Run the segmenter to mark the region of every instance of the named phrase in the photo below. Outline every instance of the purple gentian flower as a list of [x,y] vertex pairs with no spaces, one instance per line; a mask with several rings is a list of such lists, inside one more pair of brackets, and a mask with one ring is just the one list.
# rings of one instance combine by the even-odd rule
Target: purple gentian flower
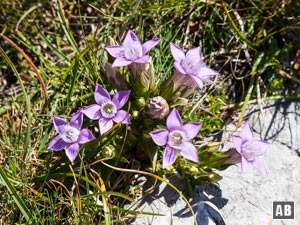
[[125,124],[130,124],[130,119],[127,112],[124,110],[120,110],[126,103],[130,95],[130,91],[122,91],[118,92],[114,95],[112,99],[108,92],[100,85],[97,83],[95,91],[94,98],[97,104],[91,105],[81,111],[89,118],[93,120],[99,120],[99,124],[100,134],[102,135],[106,132],[113,127],[113,122]]
[[50,143],[48,147],[49,150],[59,151],[65,149],[66,154],[70,161],[73,162],[77,156],[79,152],[79,145],[86,143],[95,139],[92,133],[87,129],[81,129],[83,121],[83,116],[81,112],[76,112],[72,117],[69,124],[66,120],[56,116],[54,116],[53,121],[55,129],[59,135],[54,138]]
[[266,150],[269,144],[268,142],[259,140],[254,140],[253,137],[253,131],[251,126],[249,122],[247,121],[243,127],[240,136],[234,135],[231,138],[232,141],[237,151],[241,156],[241,167],[242,173],[247,173],[250,169],[249,164],[251,164],[260,171],[263,175],[267,176],[267,172],[262,162],[259,157],[263,155],[263,154]]
[[184,75],[187,75],[191,77],[200,89],[204,88],[203,87],[203,82],[207,82],[211,84],[216,85],[215,83],[208,79],[212,76],[214,76],[220,74],[216,71],[207,67],[203,61],[202,59],[202,55],[200,47],[193,48],[188,51],[186,55],[185,54],[183,50],[178,46],[172,43],[170,44],[171,52],[175,60],[174,65],[175,69],[180,73]]
[[111,56],[115,57],[116,58],[112,65],[112,67],[117,67],[126,66],[132,63],[139,63],[143,64],[147,63],[150,58],[150,56],[146,54],[155,46],[160,42],[160,38],[156,38],[152,40],[150,40],[146,42],[142,45],[139,39],[133,31],[129,30],[127,33],[122,46],[109,46],[105,48]]
[[157,130],[150,133],[153,140],[157,145],[161,146],[166,145],[163,156],[163,169],[173,164],[176,160],[176,156],[177,150],[184,157],[190,160],[195,162],[199,162],[198,152],[193,144],[189,142],[192,139],[197,135],[202,125],[201,123],[193,122],[182,125],[182,120],[177,110],[173,109],[167,118],[166,124],[168,130]]

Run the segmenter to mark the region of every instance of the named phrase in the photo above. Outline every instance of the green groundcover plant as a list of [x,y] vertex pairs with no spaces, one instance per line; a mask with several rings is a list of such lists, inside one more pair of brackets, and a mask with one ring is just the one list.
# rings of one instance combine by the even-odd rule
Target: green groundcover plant
[[[199,133],[202,125],[200,116],[200,121],[189,121],[187,117],[180,116],[188,114],[184,105],[189,103],[193,107],[194,102],[189,101],[197,88],[204,89],[209,85],[213,85],[218,88],[218,72],[206,66],[204,62],[200,47],[192,48],[185,53],[180,47],[172,43],[170,45],[170,52],[174,59],[174,73],[164,81],[155,80],[155,66],[147,53],[160,42],[159,38],[147,41],[143,45],[132,30],[128,30],[122,45],[116,45],[105,47],[107,53],[113,57],[105,64],[110,72],[101,84],[95,83],[94,99],[95,103],[78,109],[71,117],[70,123],[56,114],[53,118],[54,127],[58,135],[52,138],[47,150],[54,151],[64,150],[75,171],[80,163],[91,165],[99,161],[106,162],[121,171],[127,167],[129,159],[134,159],[140,163],[139,170],[165,177],[170,174],[176,173],[185,178],[192,191],[196,184],[216,183],[222,177],[216,172],[225,169],[232,165],[241,163],[241,173],[249,173],[251,164],[264,175],[268,175],[261,159],[269,144],[264,141],[254,139],[251,124],[246,120],[240,134],[231,137],[233,147],[229,149],[209,148],[197,145],[197,140],[201,139]],[[114,183],[117,178],[113,174],[113,168],[105,171],[107,164],[96,167],[105,183]],[[60,172],[67,172],[67,166],[64,170],[60,169]],[[84,146],[81,152],[80,145]],[[210,80],[215,77],[215,81]],[[82,128],[83,124],[87,125]]]

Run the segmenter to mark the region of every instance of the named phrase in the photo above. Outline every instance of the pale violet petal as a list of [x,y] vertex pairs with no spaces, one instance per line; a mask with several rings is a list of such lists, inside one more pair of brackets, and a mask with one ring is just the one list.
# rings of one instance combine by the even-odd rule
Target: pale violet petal
[[269,147],[270,143],[269,143],[265,141],[257,140],[253,140],[251,143],[252,146],[256,146],[256,156],[260,156],[264,154],[268,147]]
[[182,127],[182,120],[178,111],[174,108],[168,116],[166,121],[167,127],[169,131],[172,130],[178,129]]
[[266,169],[262,161],[258,158],[256,158],[253,162],[252,164],[262,175],[267,176],[268,174]]
[[72,117],[70,121],[70,125],[73,127],[74,127],[79,130],[81,129],[83,121],[83,116],[81,111],[79,111],[75,113]]
[[123,110],[119,110],[119,112],[118,110],[115,116],[114,115],[113,121],[117,123],[121,122],[123,124],[129,124],[131,123],[130,118],[127,112],[128,111]]
[[125,51],[123,46],[109,46],[105,48],[108,53],[112,56],[116,58],[124,57],[124,51]]
[[163,154],[162,164],[162,168],[164,169],[173,164],[176,160],[176,150],[168,146],[166,146],[166,147]]
[[82,129],[80,132],[78,139],[78,141],[76,141],[80,144],[83,144],[91,141],[95,139],[94,135],[87,129]]
[[119,58],[115,59],[112,65],[112,67],[121,67],[126,66],[132,63],[132,61],[130,61],[125,58]]
[[96,104],[92,104],[94,105],[91,105],[83,109],[82,108],[82,113],[86,115],[89,118],[93,120],[97,120],[100,119],[101,115],[100,106]]
[[180,73],[185,75],[186,74],[187,74],[183,67],[182,67],[180,62],[176,61],[175,61],[173,65],[174,65],[175,69]]
[[138,58],[134,60],[133,61],[133,62],[141,64],[144,64],[148,62],[150,58],[150,56],[149,55],[145,55],[143,56]]
[[240,136],[234,135],[231,136],[231,141],[232,141],[234,146],[238,153],[239,151],[240,155],[242,152],[242,148],[243,140]]
[[242,136],[243,142],[248,142],[253,140],[253,131],[251,126],[249,122],[247,120],[244,125],[240,134],[241,138]]
[[156,38],[145,42],[142,46],[143,54],[144,55],[146,54],[160,42],[160,38]]
[[70,161],[73,163],[77,156],[78,156],[79,150],[79,145],[78,143],[74,143],[72,144],[67,147],[65,152]]
[[190,76],[200,89],[203,89],[204,85],[203,86],[203,81],[197,76]]
[[209,78],[209,77],[218,75],[220,74],[216,71],[205,66],[201,67],[198,73],[198,77],[199,75],[202,79],[202,77],[205,79]]
[[170,133],[166,130],[157,130],[152,132],[151,131],[150,135],[153,140],[158,146],[162,146],[167,144],[168,138],[168,134]]
[[113,126],[113,122],[110,118],[109,120],[102,118],[100,118],[99,121],[99,126],[100,134],[102,135],[112,128]]
[[53,122],[55,130],[59,133],[60,133],[60,127],[61,127],[68,124],[68,122],[66,120],[56,116],[53,117]]
[[111,98],[107,90],[104,89],[101,85],[97,84],[96,85],[94,97],[96,102],[100,105],[103,101],[110,100],[111,100]]
[[127,102],[131,91],[129,90],[127,91],[120,91],[116,93],[112,99],[112,102],[116,105],[117,109],[121,109],[126,103]]
[[241,172],[245,174],[249,172],[250,170],[250,164],[249,166],[250,163],[243,157],[241,157]]
[[187,159],[188,159],[195,162],[199,162],[199,158],[198,153],[196,148],[193,144],[188,142],[184,142],[181,147],[179,152],[180,152],[181,155]]
[[185,59],[185,54],[183,50],[178,46],[176,44],[170,43],[170,47],[172,56],[173,56],[174,60],[180,62]]
[[189,122],[191,123],[186,123],[183,127],[183,129],[188,136],[188,140],[190,140],[197,136],[202,125],[202,123],[194,122]]
[[49,150],[59,151],[64,149],[66,147],[67,143],[58,135],[59,136],[54,137],[50,143],[48,147]]
[[193,48],[189,50],[186,54],[185,58],[187,58],[184,60],[188,61],[193,62],[193,65],[198,68],[202,67],[204,65],[202,60],[201,49],[200,47],[195,47],[197,48]]
[[131,43],[137,44],[135,43],[140,43],[139,39],[136,35],[132,30],[129,30],[126,35],[123,43],[125,45],[130,44],[131,46]]

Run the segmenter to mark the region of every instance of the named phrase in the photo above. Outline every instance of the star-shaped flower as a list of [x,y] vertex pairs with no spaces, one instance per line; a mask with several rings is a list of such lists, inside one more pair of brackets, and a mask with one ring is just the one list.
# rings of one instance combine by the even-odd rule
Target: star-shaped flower
[[241,156],[241,167],[242,173],[247,173],[250,169],[249,165],[251,164],[260,171],[263,175],[267,176],[267,172],[260,158],[264,153],[269,145],[269,143],[265,141],[258,140],[254,140],[253,131],[251,126],[249,122],[247,121],[243,127],[240,135],[232,135],[231,139],[237,151]]
[[122,46],[109,46],[105,48],[111,56],[115,57],[116,58],[112,65],[112,67],[119,67],[126,66],[132,63],[139,63],[143,64],[147,63],[150,58],[150,56],[146,54],[155,46],[160,42],[160,39],[158,38],[153,39],[146,42],[142,45],[139,39],[133,31],[129,30],[127,33]]
[[69,123],[66,120],[56,116],[54,116],[53,121],[55,129],[59,134],[49,143],[48,149],[56,151],[65,150],[67,156],[72,163],[77,156],[79,152],[79,145],[86,143],[95,139],[92,133],[87,129],[81,129],[83,120],[83,116],[81,112],[78,112],[74,114]]
[[203,61],[202,59],[202,55],[200,47],[193,48],[191,49],[185,54],[183,50],[178,46],[172,43],[170,44],[171,52],[175,60],[174,65],[175,69],[180,73],[191,77],[200,89],[204,88],[203,87],[203,82],[207,82],[211,84],[216,85],[215,83],[208,79],[211,77],[220,74],[216,71],[207,67]]
[[99,120],[99,124],[100,134],[102,135],[106,132],[113,127],[113,122],[125,124],[130,124],[130,119],[126,111],[121,109],[126,103],[130,95],[130,91],[122,91],[118,92],[114,95],[112,99],[108,92],[100,85],[97,83],[95,91],[94,98],[97,104],[93,104],[82,110],[83,113],[89,118],[93,120]]
[[173,164],[176,159],[176,155],[177,151],[184,157],[190,160],[195,162],[199,162],[198,152],[195,147],[190,141],[192,139],[197,135],[202,125],[203,124],[195,122],[187,123],[184,125],[182,124],[182,120],[177,110],[173,109],[167,118],[166,125],[167,123],[167,130],[157,130],[150,133],[153,140],[158,146],[162,146],[166,145],[163,156],[163,169]]

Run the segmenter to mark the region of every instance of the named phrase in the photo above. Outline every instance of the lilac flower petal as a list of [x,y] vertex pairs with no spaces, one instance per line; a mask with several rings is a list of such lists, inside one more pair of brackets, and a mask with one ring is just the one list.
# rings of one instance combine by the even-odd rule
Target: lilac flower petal
[[202,123],[194,122],[190,122],[192,123],[186,123],[183,127],[183,129],[188,136],[188,140],[190,140],[197,136],[202,125]]
[[185,142],[182,145],[181,149],[180,147],[180,154],[187,159],[188,159],[195,162],[199,162],[199,158],[198,153],[195,146],[191,143],[187,142]]
[[124,57],[124,52],[125,50],[123,46],[109,46],[105,48],[110,55],[116,58]]
[[253,131],[251,126],[249,122],[247,121],[244,125],[241,132],[240,136],[242,137],[244,143],[245,142],[252,141],[253,139]]
[[267,176],[268,174],[264,165],[262,161],[258,158],[256,158],[253,163],[252,163],[255,168],[259,170],[259,171],[262,175]]
[[101,115],[100,108],[100,106],[96,104],[93,104],[89,106],[84,109],[82,109],[82,113],[83,113],[89,118],[93,120],[97,120],[100,119]]
[[216,71],[205,66],[204,66],[202,67],[201,67],[199,71],[198,76],[205,78],[212,76],[215,76],[220,74]]
[[131,122],[130,123],[130,118],[128,114],[125,110],[119,110],[116,114],[114,118],[113,117],[113,121],[117,123],[121,122],[123,124],[130,124]]
[[250,167],[248,162],[247,161],[244,157],[241,157],[241,169],[242,173],[248,173],[250,171]]
[[110,100],[111,100],[111,98],[109,94],[101,85],[97,84],[96,85],[94,97],[96,102],[100,105],[103,101]]
[[68,124],[68,122],[66,120],[56,116],[54,116],[53,119],[54,126],[56,131],[59,133],[60,133],[60,127]]
[[191,61],[192,61],[196,64],[198,65],[194,65],[200,68],[203,64],[201,52],[201,48],[200,47],[196,47],[191,49],[187,52],[185,58],[186,56],[186,60]]
[[64,149],[67,144],[59,135],[57,136],[54,138],[53,138],[48,147],[49,150],[59,151]]
[[162,168],[166,168],[171,165],[176,161],[176,150],[168,146],[167,145],[164,151],[163,156]]
[[150,135],[155,143],[156,144],[159,146],[162,146],[167,144],[169,131],[167,130],[158,130],[151,132]]
[[201,78],[203,82],[206,82],[216,87],[216,88],[220,88],[220,86],[216,84],[216,83],[212,81],[207,78]]
[[113,121],[111,120],[107,120],[103,118],[100,118],[99,120],[99,124],[100,134],[102,135],[112,128],[113,126]]
[[179,61],[175,61],[173,65],[174,65],[175,69],[180,73],[183,74],[187,74],[183,67],[182,67],[180,62]]
[[182,120],[178,111],[174,108],[168,116],[166,121],[167,127],[169,131],[183,127],[182,126]]
[[234,146],[238,153],[239,151],[240,155],[242,152],[242,148],[243,140],[240,136],[232,135],[231,138],[232,141]]
[[203,89],[203,85],[204,87],[203,82],[200,78],[201,77],[195,76],[190,76],[194,81],[200,89]]
[[251,143],[252,146],[256,146],[255,152],[256,156],[260,156],[263,155],[269,146],[270,144],[268,142],[264,141],[257,140],[253,140]]
[[79,130],[81,129],[83,121],[83,116],[81,111],[79,111],[75,113],[72,117],[70,121],[70,125],[73,127],[74,127]]
[[185,59],[185,54],[183,50],[178,46],[176,44],[170,43],[171,54],[173,55],[174,60],[180,62]]
[[136,35],[132,30],[129,30],[126,35],[124,40],[123,44],[126,45],[129,43],[136,42],[140,43],[139,39]]
[[125,58],[116,58],[113,63],[112,66],[113,67],[119,67],[126,66],[132,63],[132,61],[130,61]]
[[95,139],[94,135],[87,129],[82,129],[80,132],[78,139],[78,141],[76,141],[80,144],[83,144],[91,141]]
[[141,57],[136,59],[136,60],[133,61],[136,63],[144,64],[147,63],[149,61],[150,57],[149,55],[145,55]]
[[160,42],[160,38],[156,38],[145,42],[142,46],[143,54],[144,55],[146,54]]
[[130,90],[128,91],[120,91],[116,93],[112,99],[112,102],[116,105],[117,109],[119,109],[123,107],[126,103],[127,102],[131,91]]
[[78,143],[74,143],[72,144],[67,147],[65,152],[70,161],[73,163],[73,162],[77,156],[79,152],[79,145]]

